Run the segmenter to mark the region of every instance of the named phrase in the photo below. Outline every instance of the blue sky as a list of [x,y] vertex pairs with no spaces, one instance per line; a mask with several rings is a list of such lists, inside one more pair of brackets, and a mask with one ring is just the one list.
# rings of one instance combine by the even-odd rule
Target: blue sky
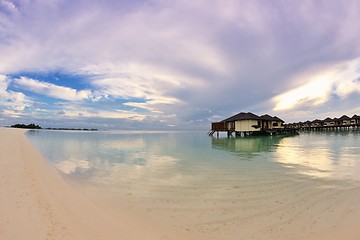
[[0,0],[0,125],[33,122],[45,127],[92,127],[102,129],[208,129],[211,121],[217,121],[242,111],[250,111],[260,115],[265,113],[278,116],[288,122],[356,114],[360,115],[360,27],[360,2],[355,0],[274,1],[214,0],[210,1],[164,0],[135,1],[123,0],[85,0],[74,1],[66,0]]

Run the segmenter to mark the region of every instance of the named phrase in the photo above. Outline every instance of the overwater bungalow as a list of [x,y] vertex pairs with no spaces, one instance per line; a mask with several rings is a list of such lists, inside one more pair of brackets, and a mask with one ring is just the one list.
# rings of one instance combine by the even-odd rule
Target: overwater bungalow
[[273,117],[267,114],[260,116],[261,122],[261,128],[264,129],[275,129],[284,128],[284,121],[281,119],[275,116]]
[[334,126],[340,126],[341,124],[341,120],[339,118],[335,118],[333,119],[334,123]]
[[312,127],[319,127],[323,126],[323,121],[322,121],[318,119],[315,120],[310,123],[311,128]]
[[311,121],[308,120],[302,124],[303,129],[304,128],[308,128],[311,127]]
[[334,126],[335,124],[334,120],[329,117],[327,117],[327,118],[323,120],[323,126],[330,127],[330,126]]
[[236,136],[259,135],[272,135],[281,132],[284,128],[284,121],[277,117],[273,117],[267,114],[259,116],[250,112],[244,113],[246,112],[242,112],[223,120],[219,122],[213,122],[211,128],[209,135],[213,135],[216,131],[217,133],[222,132],[227,132],[228,136],[232,136],[230,135],[234,132]]
[[351,124],[351,120],[350,117],[349,117],[345,115],[343,115],[343,116],[339,118],[340,122],[340,125],[344,125],[346,126]]
[[316,120],[296,123],[286,124],[286,128],[296,129],[301,130],[323,130],[321,129],[330,130],[352,129],[360,129],[360,116],[359,116],[355,114],[351,118],[346,115],[344,115],[339,118],[333,118],[328,117],[323,120],[316,119]]
[[303,122],[298,122],[300,123],[294,123],[294,128],[301,128],[303,124]]
[[355,125],[360,124],[360,116],[359,116],[355,114],[350,120],[350,124],[353,125]]

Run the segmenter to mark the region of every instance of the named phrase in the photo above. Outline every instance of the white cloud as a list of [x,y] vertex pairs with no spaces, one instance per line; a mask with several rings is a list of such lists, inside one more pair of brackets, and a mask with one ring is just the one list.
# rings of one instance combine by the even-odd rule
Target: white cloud
[[112,64],[107,65],[102,63],[95,66],[91,65],[81,68],[78,72],[82,74],[87,74],[91,76],[91,84],[109,95],[125,98],[138,98],[151,99],[159,97],[166,97],[167,91],[171,91],[172,89],[194,87],[198,87],[204,84],[202,80],[188,76],[184,73],[169,69],[163,66],[152,66],[149,64],[141,64],[129,63],[116,65]]
[[226,118],[223,116],[217,115],[213,115],[211,116],[207,119],[211,122],[215,122],[220,121]]
[[6,76],[2,75],[0,75],[0,97],[5,98],[9,95],[8,94],[7,89],[10,82],[10,81]]
[[155,113],[162,113],[162,112],[153,107],[150,106],[155,104],[150,101],[145,101],[147,102],[127,102],[123,104],[123,105],[132,107],[144,109]]
[[331,74],[326,73],[324,74],[319,74],[318,76],[312,77],[312,80],[298,88],[292,89],[289,91],[274,97],[275,106],[274,111],[284,110],[288,110],[293,109],[300,106],[309,105],[317,105],[325,103],[329,99],[331,94],[333,81],[331,81]]
[[176,103],[180,103],[181,102],[177,99],[171,98],[159,98],[155,100],[150,100],[143,102],[127,102],[122,105],[138,108],[145,109],[152,112],[157,113],[164,113],[161,111],[157,109],[160,109],[162,105],[171,105]]
[[[191,1],[181,0],[165,1],[112,1],[110,5],[108,1],[20,1],[18,8],[12,1],[0,0],[0,4],[7,10],[1,15],[0,34],[0,73],[5,74],[28,72],[48,72],[59,71],[89,75],[89,89],[74,89],[69,81],[67,87],[25,78],[16,79],[14,83],[21,89],[33,91],[39,94],[69,101],[86,102],[86,109],[93,103],[93,110],[99,108],[101,103],[111,104],[114,99],[126,100],[125,106],[151,111],[147,116],[157,117],[175,114],[178,119],[177,126],[202,119],[214,119],[213,115],[226,115],[244,110],[255,111],[249,107],[257,106],[257,111],[296,109],[304,105],[319,108],[325,106],[334,94],[342,101],[352,94],[359,92],[357,82],[350,81],[351,69],[346,81],[337,79],[331,71],[320,70],[314,74],[307,71],[314,66],[336,65],[360,56],[360,32],[355,30],[360,19],[360,10],[356,1],[334,1],[327,4],[319,4],[312,1],[303,1],[292,4],[286,2],[260,1],[231,1],[213,0],[210,5],[207,0]],[[17,107],[29,105],[27,97],[5,90],[5,94],[24,102]],[[112,112],[107,105],[104,109],[111,115],[117,116],[117,105]],[[300,73],[307,76],[305,80],[292,77]],[[93,113],[80,112],[82,116],[97,115]],[[52,107],[58,112],[57,106],[49,105],[48,110]],[[211,113],[198,109],[212,109]],[[3,101],[2,106],[9,107],[7,102]]]
[[42,94],[54,98],[73,101],[78,101],[82,100],[89,99],[92,94],[91,90],[82,90],[78,91],[78,90],[67,87],[59,86],[49,83],[40,81],[25,77],[19,77],[21,78],[14,79],[13,82],[16,86],[16,87],[39,94]]
[[316,72],[312,71],[308,73],[303,74],[299,77],[293,80],[293,82],[304,82],[304,84],[300,86],[278,95],[273,98],[275,105],[274,111],[290,110],[303,107],[307,105],[313,107],[325,104],[334,95],[335,95],[341,98],[345,98],[351,94],[355,93],[360,94],[360,82],[355,80],[360,78],[360,58],[331,66],[324,69],[318,70]]
[[[167,106],[180,104],[184,101],[172,96],[173,92],[179,90],[197,86],[202,84],[200,80],[190,78],[184,74],[172,72],[167,69],[156,68],[148,65],[128,64],[121,66],[116,66],[112,64],[108,65],[89,66],[81,70],[81,73],[89,74],[93,74],[89,81],[92,86],[97,89],[97,93],[109,97],[117,99],[138,99],[143,102],[130,101],[123,104],[125,105],[145,109],[152,112],[160,113]],[[126,72],[121,72],[121,69],[126,69]]]
[[23,112],[24,111],[26,107],[30,107],[32,105],[32,101],[27,98],[22,92],[17,92],[9,90],[8,91],[8,87],[11,81],[10,79],[3,75],[0,75],[0,111],[2,108],[2,114],[8,117],[18,117],[22,116]]
[[96,110],[92,108],[82,107],[84,106],[78,105],[67,105],[69,104],[62,106],[65,107],[61,111],[63,117],[72,118],[93,118],[114,119],[127,119],[137,121],[142,121],[145,119],[146,115],[130,111],[123,110],[117,109],[113,109],[112,111],[106,110]]

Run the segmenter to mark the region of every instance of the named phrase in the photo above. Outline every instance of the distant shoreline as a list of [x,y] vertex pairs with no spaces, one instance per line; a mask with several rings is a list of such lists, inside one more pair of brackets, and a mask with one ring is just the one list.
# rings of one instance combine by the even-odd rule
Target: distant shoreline
[[94,128],[91,129],[87,128],[42,128],[41,126],[33,124],[27,124],[29,125],[23,124],[16,124],[14,125],[8,126],[8,128],[12,128],[29,129],[47,130],[59,130],[76,131],[98,131],[98,129]]
[[60,130],[75,131],[98,131],[98,129],[92,129],[82,128],[84,129],[78,128],[43,128],[43,130]]

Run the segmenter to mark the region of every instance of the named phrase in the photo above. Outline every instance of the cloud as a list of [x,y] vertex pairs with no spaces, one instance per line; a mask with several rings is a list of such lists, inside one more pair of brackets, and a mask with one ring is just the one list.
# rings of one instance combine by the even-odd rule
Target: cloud
[[97,110],[91,107],[86,107],[79,104],[72,104],[66,103],[64,104],[59,106],[59,107],[63,108],[55,113],[59,115],[61,115],[65,118],[74,119],[94,118],[105,119],[128,119],[134,121],[142,121],[145,119],[146,115],[139,113],[131,111],[116,109],[107,110],[99,109]]
[[11,1],[5,0],[1,0],[0,3],[0,11],[1,9],[1,8],[8,12],[9,13],[17,13],[18,11],[18,10],[15,4]]
[[67,113],[63,110],[61,110],[56,113],[60,115],[65,115]]
[[68,87],[58,86],[53,84],[32,79],[25,77],[19,77],[21,78],[14,79],[13,82],[16,87],[27,91],[31,91],[38,94],[42,94],[50,97],[55,98],[72,101],[78,101],[82,100],[89,99],[92,94],[91,90],[83,90],[79,91]]
[[10,79],[3,75],[0,75],[0,110],[1,110],[0,114],[1,114],[8,117],[21,117],[23,112],[24,111],[26,107],[30,107],[32,105],[32,101],[28,99],[24,93],[8,90],[8,87],[11,81]]
[[8,94],[7,89],[10,82],[10,81],[6,76],[2,75],[0,75],[0,97],[4,98],[8,96]]
[[325,103],[331,96],[332,87],[333,83],[332,74],[334,73],[322,73],[312,76],[307,76],[312,79],[307,83],[299,87],[274,97],[275,106],[274,111],[282,110],[290,110],[300,106],[309,105],[316,106]]
[[303,85],[276,96],[272,99],[275,103],[274,111],[283,110],[291,110],[308,105],[314,107],[324,104],[331,99],[334,95],[341,98],[344,98],[354,93],[360,93],[360,83],[356,80],[360,75],[360,58],[331,66],[324,69],[309,72],[301,75],[298,81],[296,78],[293,82],[305,82]]
[[[197,86],[200,84],[198,79],[192,79],[184,74],[143,64],[130,64],[123,66],[108,65],[108,66],[99,64],[99,65],[95,67],[91,66],[81,69],[81,73],[89,75],[89,83],[95,88],[97,93],[115,99],[122,99],[126,100],[123,105],[147,110],[151,112],[161,113],[166,107],[182,104],[183,100],[173,96],[175,92],[179,90]],[[123,73],[121,69],[127,69]],[[137,99],[137,101],[129,101],[129,100]]]
[[85,109],[81,110],[77,110],[75,109],[71,110],[67,109],[66,114],[65,112],[64,116],[69,117],[79,117],[94,118],[115,119],[128,119],[134,121],[140,121],[144,120],[145,116],[141,114],[136,113],[129,111],[118,110],[112,111],[98,110],[100,111],[86,111]]
[[[180,128],[190,126],[208,128],[209,121],[241,111],[266,112],[306,111],[310,113],[328,112],[329,104],[337,103],[355,111],[348,98],[356,99],[358,94],[357,68],[346,67],[348,63],[360,57],[359,33],[355,24],[360,21],[360,6],[358,1],[333,1],[324,3],[320,1],[304,1],[293,3],[286,1],[226,1],[215,0],[210,3],[204,0],[194,1],[177,0],[171,1],[68,1],[9,1],[1,0],[0,49],[3,57],[0,61],[0,73],[9,76],[13,74],[24,77],[11,80],[16,89],[6,90],[6,94],[24,98],[18,107],[31,105],[29,91],[54,99],[30,114],[36,115],[40,110],[55,113],[64,109],[56,104],[61,100],[79,102],[78,112],[65,110],[68,117],[89,119],[104,110],[103,115],[122,118],[128,116],[136,122],[155,121],[165,121]],[[87,76],[81,87],[70,80],[60,83],[28,77],[26,73],[44,73],[56,71]],[[2,101],[3,108],[9,107],[7,102]]]

